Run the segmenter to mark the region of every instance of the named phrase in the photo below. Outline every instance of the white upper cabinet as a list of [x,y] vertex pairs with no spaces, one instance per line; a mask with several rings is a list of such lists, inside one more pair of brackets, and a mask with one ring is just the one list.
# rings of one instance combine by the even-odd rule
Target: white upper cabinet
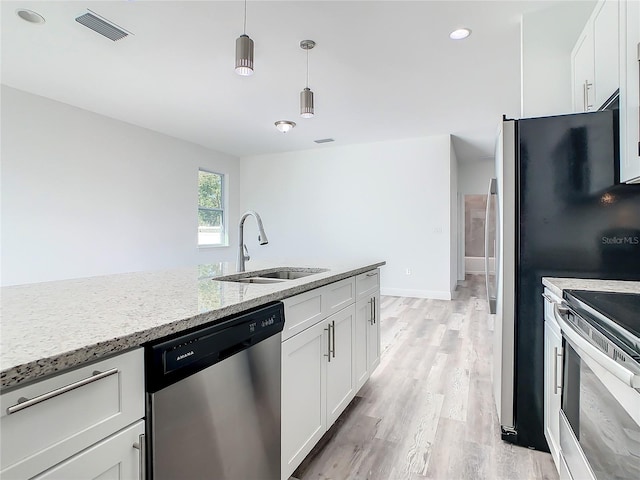
[[616,91],[619,87],[618,34],[619,29],[618,22],[619,15],[618,11],[619,5],[618,1],[610,0],[604,2],[594,18],[593,30],[594,44],[594,93],[596,109],[603,105]]
[[612,96],[619,87],[619,49],[618,45],[619,19],[619,3],[615,0],[606,0],[598,3],[583,30],[572,52],[573,101],[574,111],[581,112],[597,110]]
[[636,1],[620,2],[620,124],[620,178],[622,182],[635,183],[640,183],[640,2]]
[[580,37],[573,52],[572,57],[573,93],[573,101],[574,111],[579,112],[585,112],[594,110],[594,80],[595,76],[594,69],[594,40],[593,29],[587,28]]

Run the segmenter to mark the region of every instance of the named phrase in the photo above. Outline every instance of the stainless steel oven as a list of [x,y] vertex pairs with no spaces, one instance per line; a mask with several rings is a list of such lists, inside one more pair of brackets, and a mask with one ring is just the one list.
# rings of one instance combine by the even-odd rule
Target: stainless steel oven
[[[565,293],[565,300],[562,306],[556,306],[556,316],[562,330],[563,340],[563,384],[560,422],[561,478],[577,480],[640,479],[640,340],[633,327],[629,330],[598,309],[583,300],[582,292]],[[632,324],[640,321],[640,308],[636,309],[633,305],[640,306],[640,294],[623,299],[631,302],[628,312],[631,316],[628,321]],[[609,297],[607,301],[615,305],[614,294],[597,292],[597,297]],[[615,309],[620,313],[621,309],[619,304]]]

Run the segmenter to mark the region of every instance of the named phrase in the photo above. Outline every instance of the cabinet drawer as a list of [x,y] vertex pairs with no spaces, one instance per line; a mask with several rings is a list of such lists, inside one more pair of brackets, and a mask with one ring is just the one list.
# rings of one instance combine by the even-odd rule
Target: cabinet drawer
[[[144,365],[143,348],[132,351],[67,372],[6,393],[0,396],[1,413],[0,422],[0,452],[3,478],[29,478],[40,473],[138,420],[144,416]],[[23,398],[34,401],[24,403]]]
[[[38,476],[32,480],[70,480],[74,479],[83,480],[96,479],[133,480],[141,478],[140,436],[144,434],[144,421],[141,420],[135,424],[94,445],[80,453]],[[135,443],[138,448],[134,448]]]
[[356,276],[356,290],[357,300],[365,298],[375,291],[379,289],[379,270],[377,269]]
[[319,288],[283,300],[285,315],[285,323],[282,335],[282,341],[283,341],[313,325],[326,317],[323,312],[323,288]]
[[329,316],[350,305],[355,302],[355,277],[351,277],[331,284],[321,288],[325,291],[324,298],[323,313],[325,317]]

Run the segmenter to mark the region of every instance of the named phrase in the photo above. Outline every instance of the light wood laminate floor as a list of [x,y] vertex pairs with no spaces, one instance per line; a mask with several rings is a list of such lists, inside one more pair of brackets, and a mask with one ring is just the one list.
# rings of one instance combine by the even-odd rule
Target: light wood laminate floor
[[501,440],[491,383],[492,324],[484,297],[484,278],[479,276],[470,276],[458,287],[455,300],[449,301],[395,297],[381,297],[381,335],[382,351],[381,364],[340,418],[293,474],[293,478],[302,480],[387,479],[497,479],[557,479],[558,475],[549,454],[507,444]]

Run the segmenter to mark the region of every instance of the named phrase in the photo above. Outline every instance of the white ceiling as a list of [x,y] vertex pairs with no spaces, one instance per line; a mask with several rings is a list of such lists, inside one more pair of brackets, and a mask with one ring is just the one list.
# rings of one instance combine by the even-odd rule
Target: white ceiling
[[[255,40],[255,75],[243,78],[233,73],[235,38],[242,33],[243,1],[2,1],[2,80],[4,84],[238,156],[324,147],[312,140],[332,137],[334,146],[451,133],[459,159],[467,162],[492,155],[496,126],[502,114],[517,117],[520,111],[520,18],[523,13],[552,6],[559,1],[274,1],[248,1],[247,33]],[[90,9],[134,34],[115,43],[73,20]],[[315,40],[318,46],[310,52],[310,88],[315,92],[316,116],[311,119],[299,118],[299,92],[305,85],[306,54],[298,45],[303,38]],[[29,24],[14,14],[19,7],[34,10],[47,18],[44,25]],[[461,26],[471,27],[473,34],[465,41],[450,41],[448,33]],[[283,119],[294,120],[298,126],[286,136],[276,130],[273,122]]]

